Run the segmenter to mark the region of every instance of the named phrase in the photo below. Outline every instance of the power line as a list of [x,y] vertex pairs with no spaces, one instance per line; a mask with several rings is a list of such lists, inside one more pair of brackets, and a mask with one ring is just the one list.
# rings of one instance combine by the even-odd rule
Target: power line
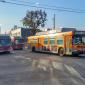
[[3,0],[0,0],[0,2],[10,4],[19,5],[23,6],[27,6],[35,8],[40,8],[49,10],[62,11],[70,12],[79,13],[85,13],[85,11],[81,11],[69,10],[62,8],[63,9],[59,8],[53,8],[49,7],[39,6],[38,7],[34,5],[23,4],[21,3],[11,2]]
[[[54,8],[65,9],[65,10],[76,11],[80,12],[84,11],[85,13],[85,10],[80,9],[76,9],[64,7],[53,6],[45,4],[38,4],[41,6]],[[18,0],[17,2],[21,2],[27,4],[27,3],[32,4],[36,4],[31,2]],[[13,1],[15,0],[11,0],[9,1]]]

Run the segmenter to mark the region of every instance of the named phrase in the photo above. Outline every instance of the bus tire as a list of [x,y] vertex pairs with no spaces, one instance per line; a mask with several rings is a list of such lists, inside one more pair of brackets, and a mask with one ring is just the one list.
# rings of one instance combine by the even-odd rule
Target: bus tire
[[35,47],[32,47],[32,52],[35,52]]
[[72,53],[73,58],[74,57],[78,57],[80,55],[77,53]]
[[62,57],[63,55],[64,57],[64,49],[62,48],[60,48],[58,52],[58,55]]
[[10,51],[5,51],[5,53],[10,54]]

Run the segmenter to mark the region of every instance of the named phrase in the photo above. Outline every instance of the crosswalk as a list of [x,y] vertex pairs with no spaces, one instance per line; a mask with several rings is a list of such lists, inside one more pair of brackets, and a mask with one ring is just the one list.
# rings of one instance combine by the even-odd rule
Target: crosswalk
[[[45,58],[41,58],[37,59],[39,58],[35,59],[26,57],[22,55],[18,56],[20,55],[16,56],[18,55],[14,56],[17,60],[18,59],[27,60],[23,62],[30,61],[31,65],[30,63],[33,74],[34,73],[40,69],[43,71],[41,72],[50,72],[47,74],[51,76],[50,81],[45,81],[44,79],[43,83],[44,81],[44,85],[70,85],[71,82],[71,85],[84,85],[85,83],[85,77],[84,79],[80,73],[79,73],[78,69],[77,69],[70,65],[59,60],[56,61],[51,59]],[[82,66],[85,66],[80,63],[74,63],[76,64],[80,64],[82,68]],[[43,75],[44,73],[41,74],[45,77],[47,75]],[[56,75],[54,71],[54,69],[56,71]],[[40,72],[39,75],[41,75]]]

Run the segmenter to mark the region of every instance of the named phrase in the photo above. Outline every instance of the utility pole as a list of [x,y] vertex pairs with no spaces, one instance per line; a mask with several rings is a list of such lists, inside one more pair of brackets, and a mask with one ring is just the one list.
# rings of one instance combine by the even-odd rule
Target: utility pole
[[1,33],[1,25],[0,27],[0,35]]
[[53,22],[53,28],[55,31],[55,15],[54,13]]

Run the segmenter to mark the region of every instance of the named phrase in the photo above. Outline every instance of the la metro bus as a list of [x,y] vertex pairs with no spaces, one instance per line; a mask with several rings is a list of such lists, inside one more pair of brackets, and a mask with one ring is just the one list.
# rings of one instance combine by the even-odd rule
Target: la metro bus
[[11,39],[9,35],[1,34],[0,35],[0,52],[9,52],[9,54],[12,50],[11,41]]
[[22,37],[18,36],[13,36],[15,37],[11,37],[12,44],[12,48],[15,49],[23,49],[24,47],[24,39]]
[[38,33],[34,36],[32,36],[28,37],[28,43],[31,47],[32,51],[36,51],[49,52],[56,53],[60,55],[60,56],[69,55],[75,55],[77,56],[81,54],[85,53],[85,31],[75,31],[61,32],[57,32],[53,30],[54,31],[40,32]]

